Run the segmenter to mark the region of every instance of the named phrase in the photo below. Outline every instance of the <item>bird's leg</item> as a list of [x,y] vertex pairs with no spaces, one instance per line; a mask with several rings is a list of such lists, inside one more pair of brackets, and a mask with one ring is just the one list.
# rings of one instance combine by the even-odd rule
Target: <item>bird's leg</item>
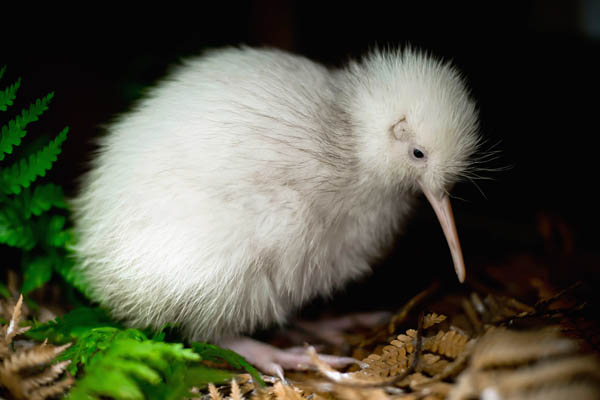
[[[260,342],[247,337],[232,337],[221,340],[217,344],[222,347],[230,349],[240,354],[250,363],[263,372],[280,378],[284,381],[284,370],[307,370],[312,364],[310,357],[306,352],[298,352],[297,349],[280,349],[265,343]],[[343,357],[328,355],[319,355],[319,358],[334,368],[340,368],[360,361],[350,357]]]
[[345,344],[345,333],[350,330],[360,328],[370,328],[388,322],[392,315],[390,312],[380,311],[378,312],[371,312],[355,313],[339,317],[322,319],[314,321],[295,321],[293,325],[309,333],[313,338],[316,337],[327,343],[339,346]]

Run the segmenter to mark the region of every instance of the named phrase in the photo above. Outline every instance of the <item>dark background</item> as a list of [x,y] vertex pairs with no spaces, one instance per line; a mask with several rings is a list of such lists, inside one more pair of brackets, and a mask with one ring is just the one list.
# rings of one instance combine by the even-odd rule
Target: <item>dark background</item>
[[[4,32],[0,47],[0,64],[8,65],[2,88],[19,76],[23,79],[16,109],[53,90],[56,94],[51,107],[30,134],[55,134],[66,124],[71,130],[61,158],[50,176],[72,193],[92,148],[90,141],[116,113],[125,112],[143,88],[163,76],[168,67],[182,57],[201,53],[203,48],[234,44],[269,45],[294,51],[330,65],[337,66],[376,45],[411,43],[453,61],[466,75],[481,111],[482,133],[501,153],[499,159],[489,164],[489,168],[511,168],[483,174],[494,179],[477,182],[485,197],[469,182],[456,186],[454,208],[469,272],[484,272],[487,266],[507,264],[506,274],[515,274],[514,259],[525,254],[542,268],[559,271],[557,287],[576,279],[597,283],[598,269],[597,218],[599,197],[592,192],[597,187],[598,87],[600,36],[600,2],[591,0],[570,1],[456,2],[413,1],[340,3],[258,0],[244,3],[223,2],[208,7],[196,1],[185,7],[166,4],[141,6],[132,11],[100,5],[60,10],[56,8],[6,11],[2,23]],[[411,278],[418,288],[437,275],[453,283],[451,261],[442,233],[430,208],[423,203],[389,264],[367,285],[391,289]]]

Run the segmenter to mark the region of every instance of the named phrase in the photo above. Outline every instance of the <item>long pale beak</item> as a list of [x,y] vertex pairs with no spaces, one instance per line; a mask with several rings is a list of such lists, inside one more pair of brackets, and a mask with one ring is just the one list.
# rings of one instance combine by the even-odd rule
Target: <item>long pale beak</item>
[[452,209],[449,198],[446,194],[442,194],[441,196],[435,195],[428,189],[424,185],[420,185],[423,192],[433,208],[442,228],[448,243],[451,253],[456,273],[460,282],[464,282],[465,278],[465,268],[463,256],[457,232]]

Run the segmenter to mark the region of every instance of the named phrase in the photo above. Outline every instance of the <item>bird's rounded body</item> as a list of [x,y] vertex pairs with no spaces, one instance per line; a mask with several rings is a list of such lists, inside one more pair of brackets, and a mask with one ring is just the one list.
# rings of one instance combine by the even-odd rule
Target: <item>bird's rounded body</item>
[[[79,194],[73,201],[78,267],[94,298],[130,325],[159,327],[168,322],[179,323],[188,337],[207,340],[249,332],[272,323],[282,323],[297,306],[318,295],[325,295],[368,272],[370,263],[390,245],[418,194],[413,177],[445,187],[460,171],[476,140],[472,131],[461,140],[454,131],[441,141],[462,145],[435,162],[446,167],[443,177],[418,173],[418,166],[399,169],[381,148],[394,135],[389,128],[403,118],[406,99],[383,101],[379,107],[361,107],[372,96],[387,96],[376,90],[396,90],[394,81],[388,86],[367,74],[369,63],[356,63],[342,70],[330,70],[304,58],[276,50],[235,48],[212,52],[184,63],[153,89],[141,103],[109,126]],[[375,55],[381,62],[394,57],[408,65],[408,56],[429,64],[414,73],[427,79],[428,68],[450,77],[440,83],[443,93],[436,101],[454,110],[437,110],[431,121],[412,120],[433,132],[438,128],[434,118],[454,118],[452,130],[473,129],[473,117],[457,115],[472,112],[471,103],[453,68],[411,51],[407,55]],[[405,97],[420,82],[408,82]],[[429,110],[428,102],[415,106]],[[440,141],[434,138],[426,147]],[[380,133],[384,139],[370,137]]]

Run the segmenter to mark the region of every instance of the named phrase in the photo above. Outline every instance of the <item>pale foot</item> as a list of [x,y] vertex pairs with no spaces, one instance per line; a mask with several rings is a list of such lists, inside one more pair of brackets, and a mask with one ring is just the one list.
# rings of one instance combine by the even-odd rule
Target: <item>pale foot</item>
[[[310,357],[306,351],[302,352],[298,351],[298,348],[286,349],[280,349],[270,345],[245,337],[236,337],[222,340],[217,344],[222,347],[230,349],[240,354],[251,364],[260,370],[267,374],[279,377],[280,379],[284,380],[284,370],[305,370],[311,367],[312,363]],[[340,368],[355,363],[359,363],[359,361],[353,358],[328,355],[319,355],[320,359],[335,368]]]

